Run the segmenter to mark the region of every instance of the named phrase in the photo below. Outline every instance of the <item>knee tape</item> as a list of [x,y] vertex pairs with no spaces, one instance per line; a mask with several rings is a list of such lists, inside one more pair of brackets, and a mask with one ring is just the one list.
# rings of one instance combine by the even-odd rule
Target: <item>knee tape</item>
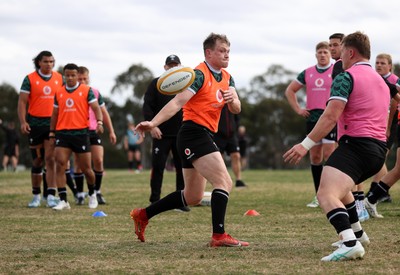
[[33,148],[29,149],[31,150],[32,159],[34,160],[38,158],[43,159],[44,159],[44,149],[43,147],[41,148]]
[[32,167],[31,169],[31,173],[34,174],[41,175],[42,173],[42,167],[40,166],[38,167]]

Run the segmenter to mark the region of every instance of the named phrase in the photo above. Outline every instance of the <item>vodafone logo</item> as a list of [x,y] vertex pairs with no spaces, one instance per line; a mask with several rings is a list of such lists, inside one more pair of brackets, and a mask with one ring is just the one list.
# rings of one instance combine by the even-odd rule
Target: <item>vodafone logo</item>
[[191,150],[188,148],[187,147],[184,151],[185,155],[189,156],[191,154]]
[[69,98],[66,100],[66,105],[69,109],[70,108],[74,106],[74,102],[73,99]]
[[43,93],[46,95],[50,95],[51,93],[51,87],[47,86],[46,85],[43,89]]
[[321,78],[319,78],[315,80],[315,86],[319,88],[321,88],[324,84],[324,80]]
[[223,96],[221,91],[220,90],[219,88],[216,93],[216,98],[219,103],[221,103],[223,100]]

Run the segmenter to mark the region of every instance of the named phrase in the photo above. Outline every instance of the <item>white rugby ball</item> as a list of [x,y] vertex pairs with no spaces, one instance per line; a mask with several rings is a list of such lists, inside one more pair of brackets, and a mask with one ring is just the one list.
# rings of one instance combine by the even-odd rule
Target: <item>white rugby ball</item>
[[212,192],[204,192],[203,198],[202,199],[200,203],[201,206],[211,206],[211,198]]
[[179,66],[170,69],[164,72],[159,78],[157,82],[157,88],[160,93],[167,95],[174,95],[179,93],[183,91],[189,87],[194,81],[195,77],[195,73],[193,69],[189,67]]

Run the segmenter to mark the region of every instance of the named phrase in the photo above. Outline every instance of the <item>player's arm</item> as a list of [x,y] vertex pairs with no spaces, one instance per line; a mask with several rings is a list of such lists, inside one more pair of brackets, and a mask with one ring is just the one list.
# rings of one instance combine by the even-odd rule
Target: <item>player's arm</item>
[[225,91],[222,91],[222,94],[225,101],[228,106],[229,111],[234,114],[239,114],[241,110],[241,103],[238,96],[235,88],[233,87],[229,87],[229,89]]
[[109,132],[109,136],[111,144],[115,145],[117,140],[116,137],[112,122],[112,121],[108,112],[105,105],[104,105],[100,107],[103,117],[103,121]]
[[26,120],[27,106],[29,98],[29,94],[24,92],[20,92],[18,102],[18,115],[20,123],[20,128],[22,133],[24,134],[28,134],[30,131],[30,127]]
[[59,114],[59,110],[56,99],[55,97],[55,102],[51,118],[50,123],[50,131],[49,136],[50,140],[55,138],[55,132],[58,119]]
[[297,98],[296,93],[304,86],[297,80],[293,80],[289,85],[286,90],[285,92],[285,96],[287,99],[292,109],[298,114],[304,117],[306,117],[308,116],[308,112],[304,109],[301,108]]

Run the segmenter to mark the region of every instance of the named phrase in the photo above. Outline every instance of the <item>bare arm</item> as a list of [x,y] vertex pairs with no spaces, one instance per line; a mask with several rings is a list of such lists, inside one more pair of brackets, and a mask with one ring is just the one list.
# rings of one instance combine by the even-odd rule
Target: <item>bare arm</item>
[[103,117],[103,121],[109,132],[109,136],[111,144],[115,145],[117,140],[116,137],[111,119],[109,114],[105,106],[101,106],[103,107],[100,107]]
[[286,90],[285,93],[285,95],[290,105],[295,112],[301,116],[306,117],[310,116],[309,115],[309,113],[306,109],[302,109],[299,104],[297,98],[296,93],[304,86],[295,80],[293,80],[289,85]]
[[22,134],[28,134],[30,131],[30,127],[28,123],[26,121],[27,106],[29,97],[29,94],[25,93],[21,93],[19,94],[18,107],[18,115],[20,123],[20,127]]
[[330,100],[325,110],[319,119],[317,123],[313,129],[303,141],[303,142],[295,145],[283,155],[284,161],[286,162],[298,164],[303,157],[307,154],[308,150],[312,147],[315,142],[319,141],[327,135],[335,126],[337,122],[345,107],[346,103],[340,100]]
[[235,88],[233,87],[229,87],[229,89],[225,91],[221,91],[224,99],[226,103],[228,106],[229,111],[234,114],[236,114],[240,113],[241,109],[241,103],[238,96]]
[[181,93],[176,95],[171,101],[169,101],[151,121],[145,121],[141,122],[136,126],[135,130],[142,134],[147,131],[151,131],[153,128],[158,126],[169,119],[179,111],[183,106],[194,94],[188,90],[186,90]]

